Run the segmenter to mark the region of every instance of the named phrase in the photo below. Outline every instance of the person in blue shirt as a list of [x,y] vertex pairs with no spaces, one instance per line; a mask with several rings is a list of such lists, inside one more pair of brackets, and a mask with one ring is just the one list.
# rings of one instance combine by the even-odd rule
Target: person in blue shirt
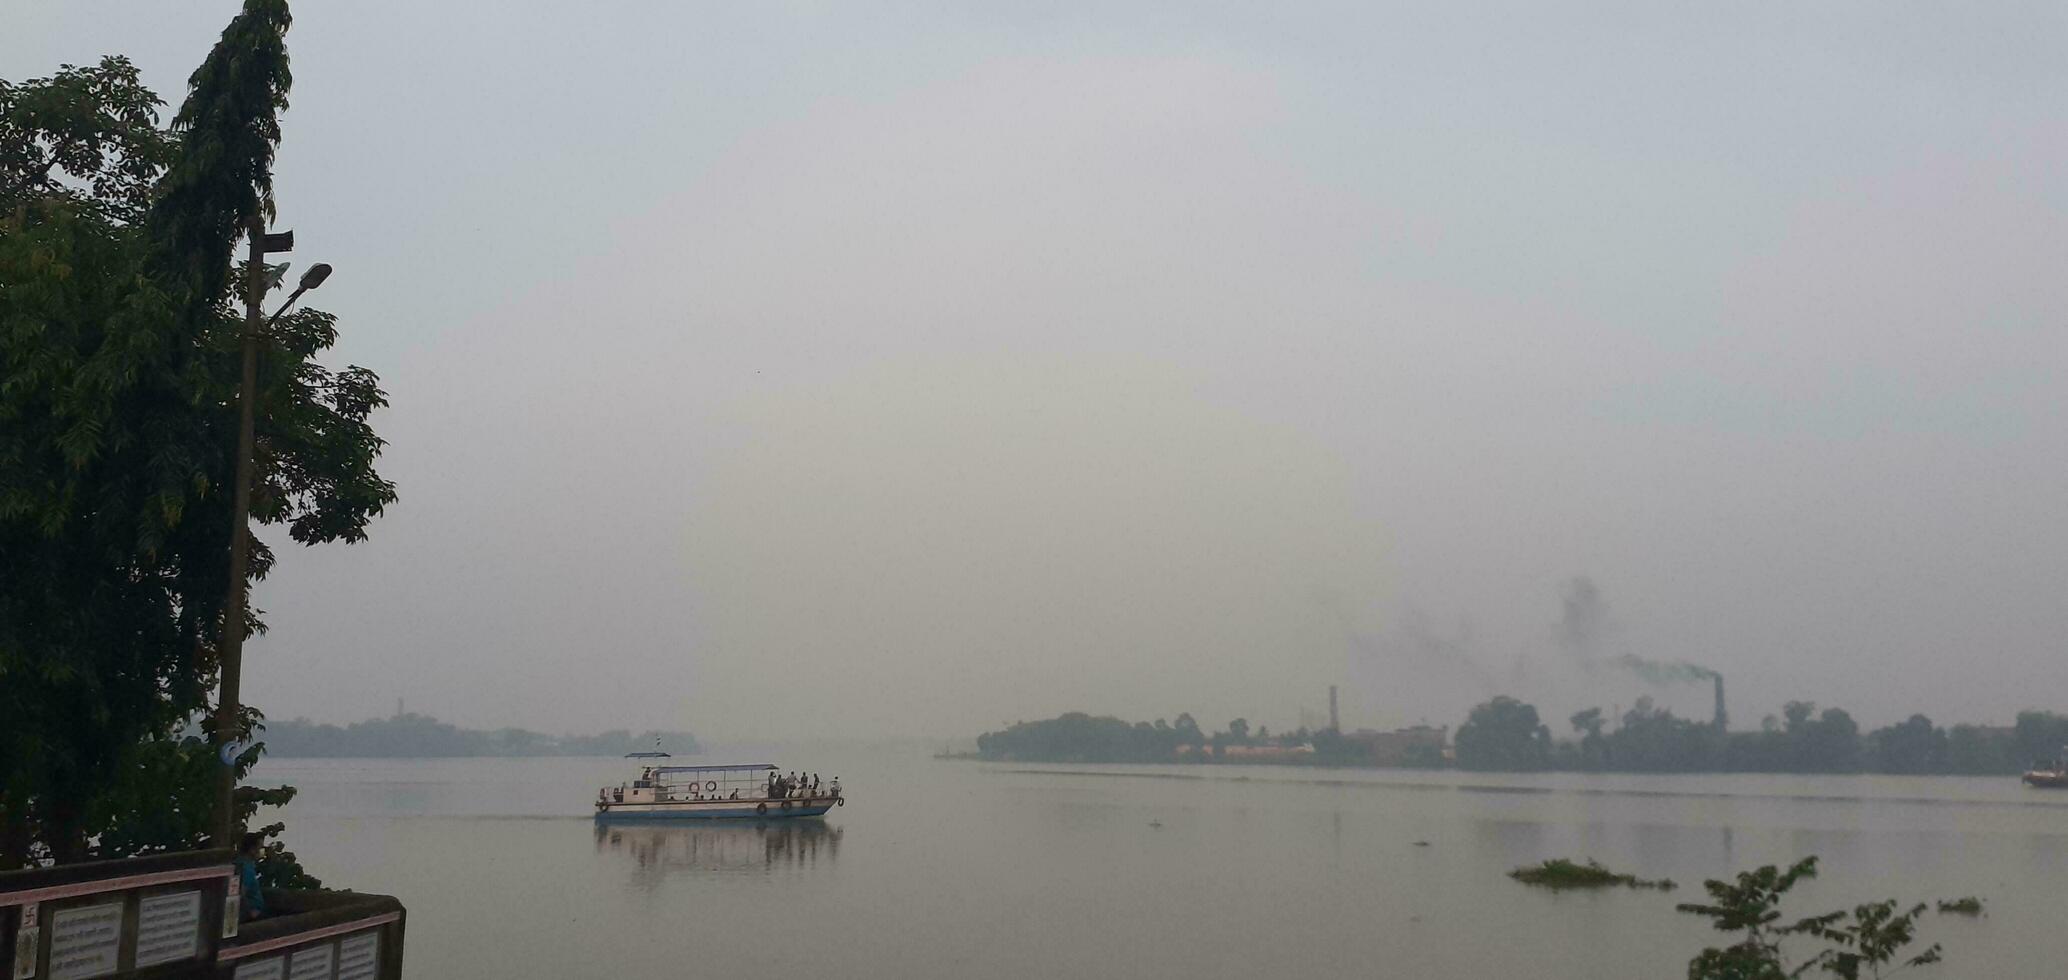
[[244,834],[240,840],[235,862],[239,874],[242,918],[247,921],[261,917],[265,912],[265,905],[257,874],[256,865],[263,847],[263,835],[254,832]]

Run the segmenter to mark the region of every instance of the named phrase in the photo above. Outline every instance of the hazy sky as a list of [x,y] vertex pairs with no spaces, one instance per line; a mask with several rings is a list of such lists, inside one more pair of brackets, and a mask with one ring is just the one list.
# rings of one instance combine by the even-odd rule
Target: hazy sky
[[[277,196],[297,262],[337,265],[317,304],[343,318],[339,358],[378,370],[394,402],[377,420],[401,499],[361,546],[290,551],[257,595],[273,629],[249,651],[245,695],[273,716],[346,721],[409,706],[459,723],[569,730],[674,726],[713,736],[960,734],[1071,710],[1292,726],[1341,682],[1347,726],[1451,722],[1492,692],[1535,699],[1551,717],[1644,693],[1634,680],[1580,662],[1625,652],[1722,669],[1741,725],[1796,697],[1844,705],[1876,724],[1922,709],[1945,723],[2068,703],[2068,8],[2058,3],[1081,4],[1075,7],[358,1],[298,4]],[[12,0],[0,36],[0,78],[125,52],[174,105],[236,2]],[[1561,640],[1562,599],[1581,575],[1599,589],[1588,651]],[[1706,717],[1708,690],[1684,688],[1666,703]]]

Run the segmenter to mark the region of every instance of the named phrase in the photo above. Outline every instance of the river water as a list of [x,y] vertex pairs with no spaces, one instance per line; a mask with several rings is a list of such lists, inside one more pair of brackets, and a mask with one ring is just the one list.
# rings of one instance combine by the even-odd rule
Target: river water
[[[1981,895],[1986,917],[1926,916],[1924,936],[1944,944],[1947,963],[1906,977],[2061,977],[2060,933],[2068,924],[2068,798],[2026,790],[2013,779],[1752,776],[1506,775],[1260,767],[1032,766],[932,760],[923,748],[735,750],[684,762],[767,761],[842,777],[852,803],[815,822],[597,827],[588,814],[596,787],[630,778],[624,759],[267,760],[254,778],[302,788],[287,814],[289,843],[327,884],[398,895],[408,907],[407,975],[422,978],[684,976],[757,971],[856,978],[1255,977],[1683,977],[1689,956],[1722,937],[1672,904],[1702,897],[1701,879],[1815,853],[1823,870],[1787,911],[1805,914],[1888,896],[1907,900]],[[1597,858],[1616,870],[1681,881],[1679,892],[1546,893],[1504,877],[1514,866],[1560,856]]]

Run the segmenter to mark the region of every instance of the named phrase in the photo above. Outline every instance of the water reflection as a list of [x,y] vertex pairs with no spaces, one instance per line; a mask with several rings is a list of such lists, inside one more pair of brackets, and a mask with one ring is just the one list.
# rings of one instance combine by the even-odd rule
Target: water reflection
[[796,819],[777,822],[717,821],[597,824],[594,831],[597,851],[628,854],[636,864],[635,880],[651,883],[675,873],[745,873],[812,869],[822,860],[830,865],[837,857],[842,830],[817,819]]

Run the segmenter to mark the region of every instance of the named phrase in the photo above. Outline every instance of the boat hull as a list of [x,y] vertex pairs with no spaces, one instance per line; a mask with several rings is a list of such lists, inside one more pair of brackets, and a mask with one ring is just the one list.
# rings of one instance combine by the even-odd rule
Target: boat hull
[[2036,771],[2031,771],[2024,774],[2022,778],[2026,784],[2035,788],[2048,789],[2068,789],[2068,772]]
[[843,802],[835,799],[821,798],[810,800],[677,801],[645,803],[598,803],[595,816],[596,820],[634,819],[639,820],[784,819],[822,816]]

